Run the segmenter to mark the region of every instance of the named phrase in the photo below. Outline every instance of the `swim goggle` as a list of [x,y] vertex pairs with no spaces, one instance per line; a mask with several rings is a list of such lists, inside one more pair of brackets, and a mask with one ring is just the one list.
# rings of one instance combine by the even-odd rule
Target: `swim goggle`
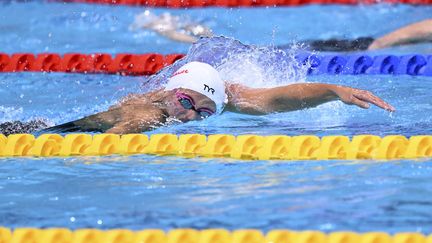
[[208,108],[201,108],[197,109],[195,106],[195,102],[194,102],[193,98],[185,94],[180,92],[176,92],[176,96],[179,102],[182,106],[184,108],[189,110],[193,110],[199,114],[202,118],[205,118],[210,116],[214,114],[214,113],[215,112]]

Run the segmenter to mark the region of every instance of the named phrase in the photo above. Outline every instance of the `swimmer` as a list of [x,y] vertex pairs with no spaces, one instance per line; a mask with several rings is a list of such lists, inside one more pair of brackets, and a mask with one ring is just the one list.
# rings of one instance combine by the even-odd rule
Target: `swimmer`
[[[376,39],[369,37],[362,37],[352,40],[328,39],[330,40],[315,40],[305,41],[305,43],[311,50],[318,51],[329,51],[333,52],[342,51],[346,52],[349,51],[374,50],[398,46],[412,44],[432,42],[432,19],[428,19],[423,21],[417,22],[398,29]],[[280,46],[283,48],[287,48],[289,46]]]
[[[308,49],[315,51],[344,52],[367,50],[373,50],[402,45],[428,42],[432,42],[432,19],[427,19],[422,21],[414,23],[398,29],[379,38],[367,37],[361,37],[353,40],[345,39],[311,40],[299,41],[305,44]],[[134,22],[130,27],[131,30],[142,29],[149,29],[154,31],[161,35],[173,40],[181,42],[192,43],[196,42],[201,37],[209,37],[213,36],[211,29],[204,25],[178,16],[172,15],[168,13],[164,13],[159,16],[152,14],[148,9],[142,13],[136,16]],[[292,44],[276,46],[283,49],[291,48]]]
[[369,50],[373,50],[385,48],[407,44],[411,44],[427,42],[432,42],[432,19],[425,19],[427,20],[420,21],[398,29],[379,38],[373,41],[368,48]]
[[179,16],[172,15],[169,13],[164,13],[158,16],[152,13],[148,9],[142,13],[136,16],[134,22],[130,25],[129,29],[133,31],[139,29],[148,29],[153,31],[172,40],[188,43],[192,43],[196,41],[201,37],[209,37],[213,35],[212,31],[206,26]]
[[129,95],[106,111],[85,117],[81,119],[42,130],[43,133],[54,132],[58,133],[73,132],[101,132],[121,134],[145,132],[161,126],[168,125],[173,121],[186,122],[204,119],[227,111],[252,115],[263,115],[272,113],[292,111],[314,107],[327,102],[339,100],[349,105],[354,105],[367,109],[372,104],[391,112],[396,111],[392,106],[368,91],[337,85],[317,83],[300,83],[271,88],[251,88],[240,84],[230,83],[222,80],[217,70],[208,64],[194,61],[186,64],[178,69],[169,79],[165,87],[149,93]]

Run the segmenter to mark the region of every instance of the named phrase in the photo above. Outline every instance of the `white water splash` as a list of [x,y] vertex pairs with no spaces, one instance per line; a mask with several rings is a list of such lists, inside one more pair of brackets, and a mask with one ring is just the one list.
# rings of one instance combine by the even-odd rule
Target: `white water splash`
[[245,45],[235,39],[218,36],[219,37],[205,38],[201,39],[192,46],[186,56],[172,65],[166,68],[159,73],[151,77],[142,87],[143,92],[164,86],[169,78],[174,72],[187,63],[194,61],[198,61],[208,63],[217,69],[224,80],[231,83],[237,83],[252,87],[271,87],[300,82],[304,82],[309,66],[300,64],[295,60],[295,55],[302,51],[300,45],[293,44],[290,49],[283,50],[272,47],[261,47],[249,45]]
[[217,67],[217,69],[224,80],[233,83],[237,83],[256,88],[261,87],[272,87],[296,83],[305,81],[308,66],[302,66],[295,60],[294,56],[299,46],[294,46],[288,52],[270,47],[252,47],[248,52],[239,53],[229,56],[223,60],[221,65]]
[[21,107],[8,107],[0,106],[0,123],[12,120],[16,120],[21,116],[19,115],[23,115],[23,108]]

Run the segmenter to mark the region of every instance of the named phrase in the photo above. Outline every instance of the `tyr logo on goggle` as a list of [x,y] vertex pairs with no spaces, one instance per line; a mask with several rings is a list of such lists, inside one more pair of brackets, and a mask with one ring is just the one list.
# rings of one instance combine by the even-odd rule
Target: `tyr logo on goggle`
[[212,92],[213,95],[215,91],[214,89],[209,87],[208,85],[204,84],[204,90],[208,92]]

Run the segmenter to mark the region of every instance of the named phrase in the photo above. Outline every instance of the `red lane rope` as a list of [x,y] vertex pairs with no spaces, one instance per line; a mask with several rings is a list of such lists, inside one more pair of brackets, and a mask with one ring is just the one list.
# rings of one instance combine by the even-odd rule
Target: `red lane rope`
[[0,53],[0,72],[20,72],[24,71],[35,72],[65,72],[88,73],[102,73],[128,75],[150,75],[155,73],[164,67],[173,63],[184,56],[184,54],[177,54],[163,55],[154,53],[142,54],[118,54],[114,57],[109,54],[100,53],[92,54],[69,53],[62,56],[54,53],[43,53],[35,55],[31,53],[17,53],[10,55],[4,53]]
[[432,0],[63,0],[66,2],[75,2],[88,3],[107,4],[130,5],[140,6],[159,7],[181,8],[200,7],[248,7],[281,6],[293,6],[309,4],[347,4],[351,5],[364,4],[389,3],[419,4],[432,4]]
[[[100,53],[92,54],[69,53],[62,56],[54,53],[43,53],[35,55],[30,53],[16,53],[11,55],[0,53],[0,72],[21,72],[25,71],[34,72],[64,72],[87,73],[99,73],[129,75],[150,75],[154,74],[164,67],[170,65],[184,56],[184,54],[175,54],[163,55],[154,53],[142,54],[118,54],[114,57],[109,54]],[[390,55],[384,55],[370,56],[366,54],[342,55],[329,54],[321,56],[309,53],[297,54],[295,59],[300,63],[310,62],[308,74],[312,75],[329,74],[333,75],[342,74],[350,75],[369,74],[417,75],[432,76],[432,55],[413,54],[400,56]]]

